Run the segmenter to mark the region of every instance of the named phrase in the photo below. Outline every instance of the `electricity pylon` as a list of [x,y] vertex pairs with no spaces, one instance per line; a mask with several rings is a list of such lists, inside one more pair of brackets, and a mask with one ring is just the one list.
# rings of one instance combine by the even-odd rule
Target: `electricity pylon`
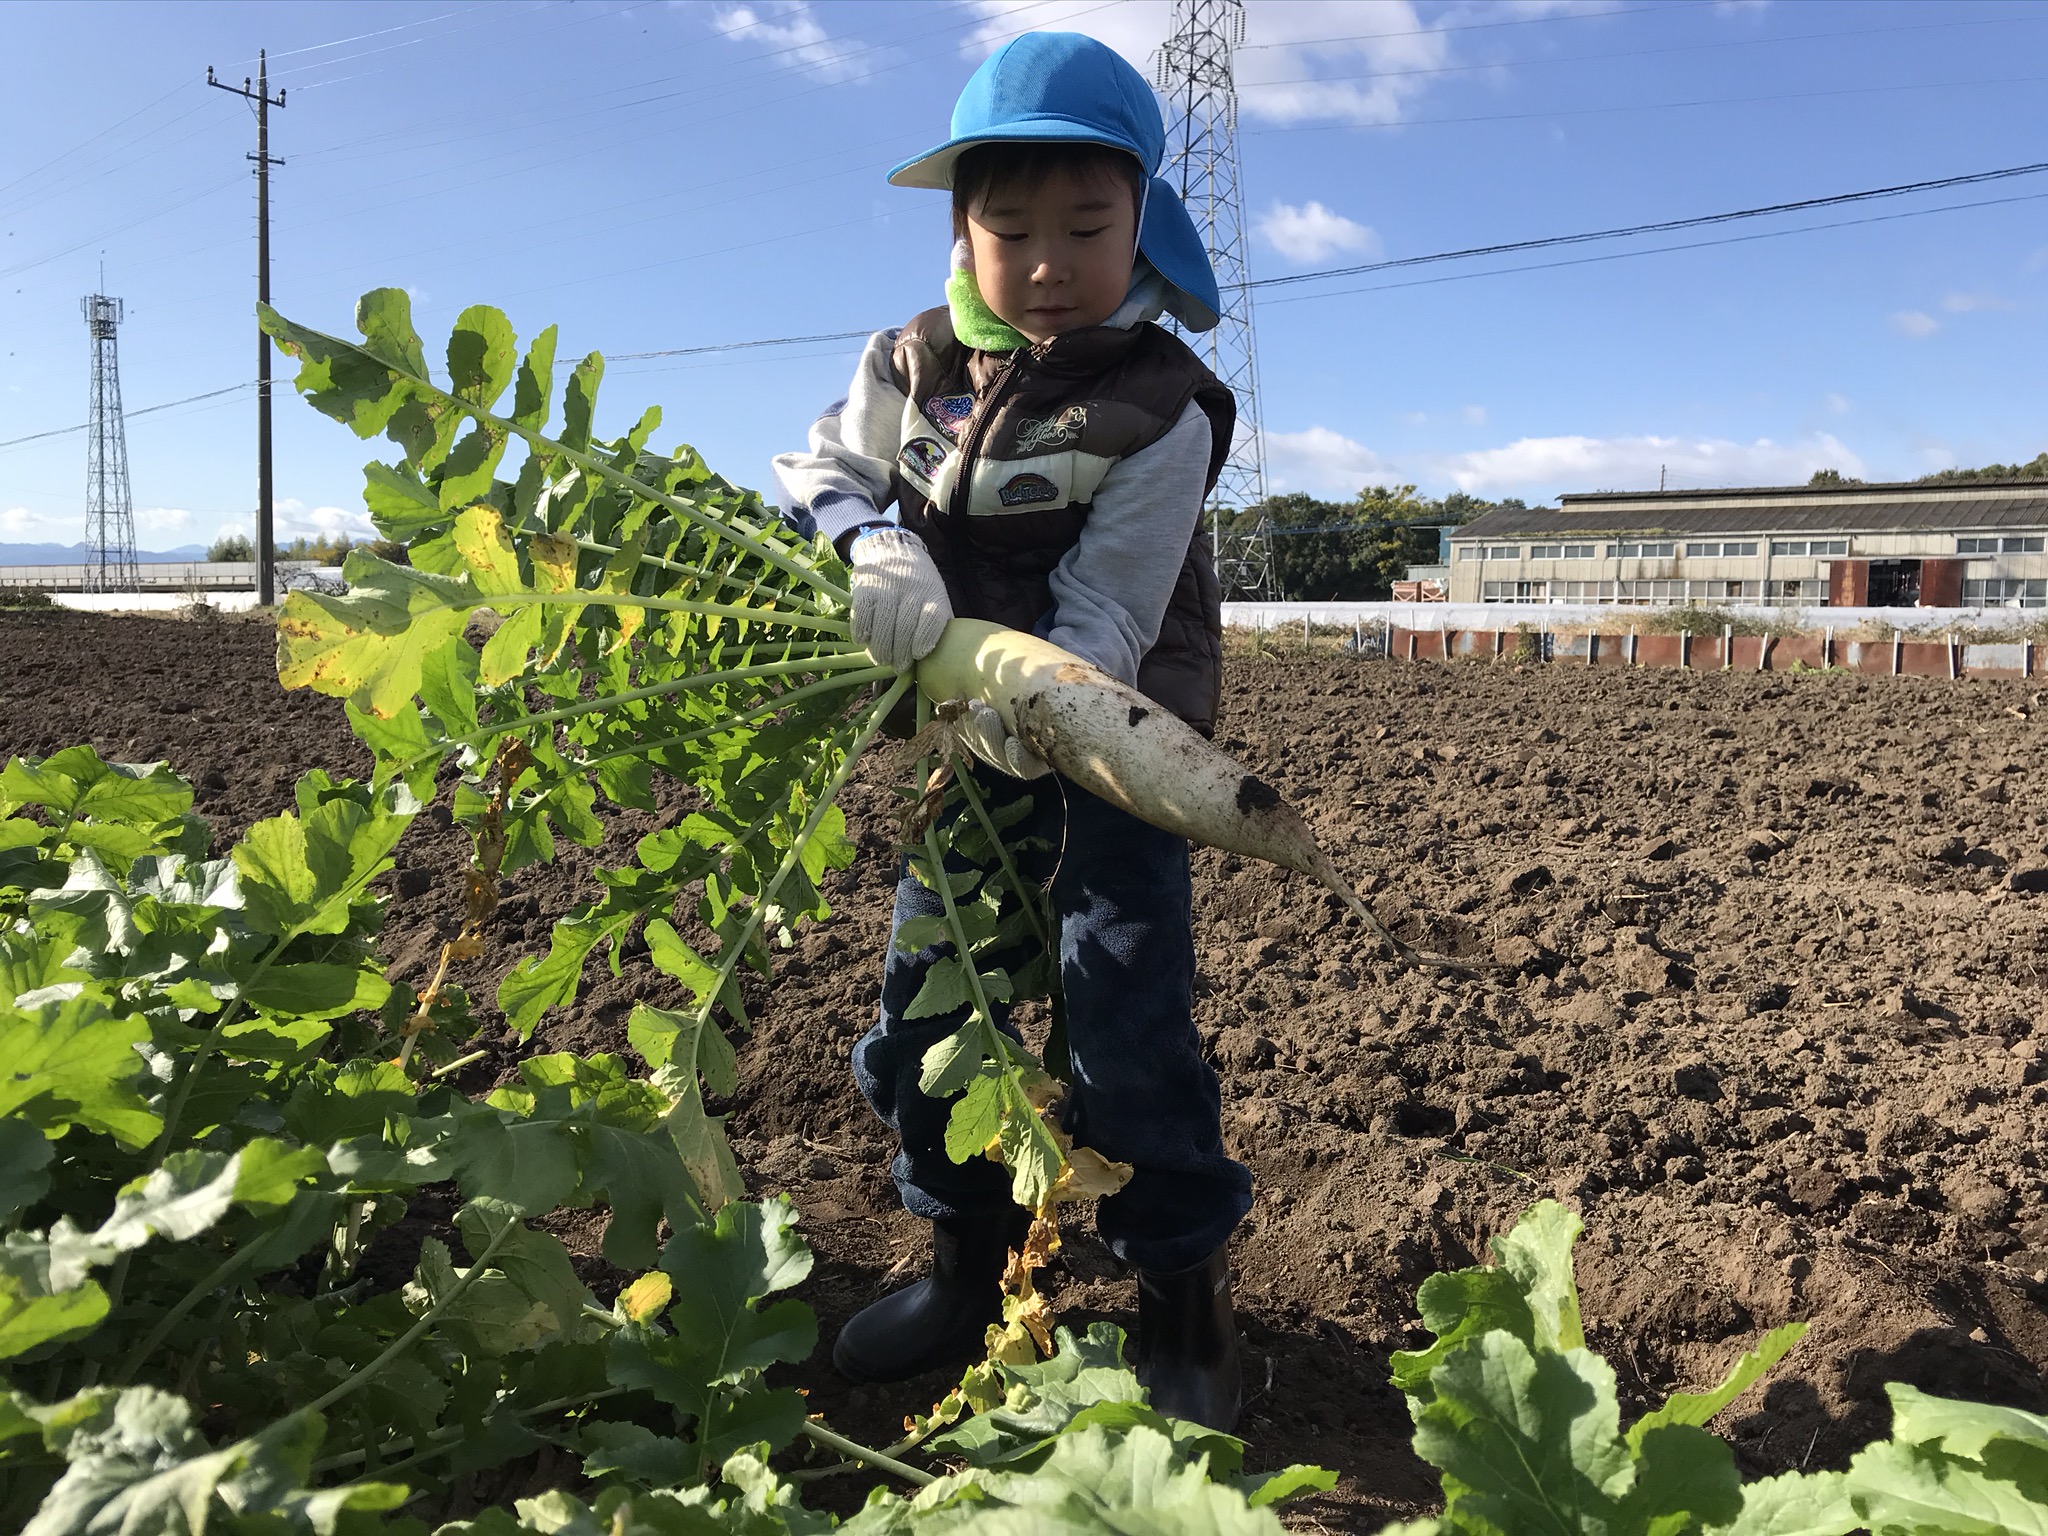
[[117,328],[124,315],[123,301],[95,293],[80,301],[93,346],[91,409],[88,432],[87,481],[87,520],[85,590],[92,592],[134,591],[140,589],[124,418],[118,369]]
[[1236,151],[1237,103],[1231,53],[1244,39],[1244,0],[1175,0],[1171,35],[1154,56],[1154,85],[1168,101],[1169,125],[1165,179],[1176,188],[1204,238],[1220,290],[1221,320],[1211,331],[1182,336],[1236,397],[1239,415],[1231,451],[1211,498],[1210,517],[1220,580],[1225,597],[1256,600],[1277,597],[1270,527],[1261,514],[1249,527],[1237,514],[1259,505],[1265,497],[1251,296],[1247,283],[1247,233]]

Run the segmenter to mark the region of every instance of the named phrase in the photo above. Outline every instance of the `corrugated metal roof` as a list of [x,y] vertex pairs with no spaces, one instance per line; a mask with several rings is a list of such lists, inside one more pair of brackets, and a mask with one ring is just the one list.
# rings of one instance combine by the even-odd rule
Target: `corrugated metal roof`
[[1811,493],[1783,488],[1720,492],[1601,494],[1563,497],[1562,508],[1498,509],[1450,531],[1452,540],[1558,538],[1667,534],[1674,536],[1891,533],[1898,532],[2048,531],[2048,485],[2037,482],[1969,490],[1960,486],[1830,487]]

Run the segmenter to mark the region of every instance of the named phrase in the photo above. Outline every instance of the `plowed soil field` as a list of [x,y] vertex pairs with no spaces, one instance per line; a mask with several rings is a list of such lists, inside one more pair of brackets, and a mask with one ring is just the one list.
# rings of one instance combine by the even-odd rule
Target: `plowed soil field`
[[[1389,922],[1410,939],[1514,968],[1483,982],[1389,969],[1354,922],[1305,880],[1204,851],[1197,855],[1198,1020],[1224,1084],[1226,1136],[1257,1174],[1258,1200],[1232,1247],[1249,1374],[1245,1433],[1260,1463],[1315,1459],[1345,1473],[1336,1494],[1290,1517],[1313,1528],[1370,1530],[1432,1498],[1384,1357],[1415,1342],[1414,1286],[1435,1268],[1468,1264],[1530,1199],[1552,1194],[1584,1212],[1579,1273],[1591,1332],[1634,1404],[1709,1382],[1757,1333],[1794,1317],[1815,1324],[1791,1360],[1719,1422],[1748,1474],[1834,1464],[1886,1426],[1881,1382],[2048,1408],[2048,702],[2023,683],[1392,663],[1326,656],[1233,660],[1222,743],[1291,797]],[[886,1178],[890,1149],[851,1085],[847,1051],[873,1015],[892,884],[887,764],[874,762],[847,797],[863,857],[829,889],[838,915],[802,939],[747,1041],[728,1126],[752,1187],[794,1196],[820,1260],[804,1291],[829,1335],[850,1312],[917,1270],[923,1241]],[[0,755],[44,753],[80,740],[123,760],[167,759],[195,783],[223,841],[286,805],[303,769],[365,770],[337,701],[278,689],[265,624],[0,613]],[[388,928],[393,974],[417,981],[458,924],[467,839],[435,811],[402,849]],[[490,956],[464,981],[480,1000],[590,887],[591,853],[510,881]],[[596,966],[576,1010],[548,1020],[529,1048],[620,1049],[632,1000],[675,1001],[640,950],[616,979]],[[1066,1321],[1132,1320],[1133,1289],[1081,1220],[1047,1286]],[[877,1444],[946,1382],[851,1390],[821,1360],[803,1376],[832,1422]],[[521,1049],[500,1033],[467,1084],[487,1089]],[[618,862],[659,818],[621,815],[605,858]],[[603,1289],[594,1231],[567,1231]]]

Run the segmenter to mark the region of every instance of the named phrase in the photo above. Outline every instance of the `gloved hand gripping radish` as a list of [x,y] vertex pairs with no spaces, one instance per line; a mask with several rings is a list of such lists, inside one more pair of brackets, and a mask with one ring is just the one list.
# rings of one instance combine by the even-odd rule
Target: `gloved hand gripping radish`
[[852,635],[881,664],[901,670],[923,658],[936,646],[953,612],[943,578],[920,539],[914,534],[893,526],[879,526],[856,534],[847,553],[852,572]]

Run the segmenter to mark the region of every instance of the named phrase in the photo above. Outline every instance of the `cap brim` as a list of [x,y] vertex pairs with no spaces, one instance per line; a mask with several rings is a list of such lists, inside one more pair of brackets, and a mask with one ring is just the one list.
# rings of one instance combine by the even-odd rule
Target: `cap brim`
[[1155,177],[1151,182],[1138,242],[1140,250],[1170,286],[1166,310],[1190,330],[1200,332],[1214,328],[1220,321],[1220,296],[1206,244],[1178,195],[1164,179]]
[[951,188],[955,164],[962,153],[977,145],[989,143],[1090,143],[1124,151],[1145,164],[1142,148],[1122,137],[1105,133],[1101,127],[1051,115],[1005,123],[1000,132],[961,136],[900,164],[891,171],[887,179],[895,186],[943,190]]

